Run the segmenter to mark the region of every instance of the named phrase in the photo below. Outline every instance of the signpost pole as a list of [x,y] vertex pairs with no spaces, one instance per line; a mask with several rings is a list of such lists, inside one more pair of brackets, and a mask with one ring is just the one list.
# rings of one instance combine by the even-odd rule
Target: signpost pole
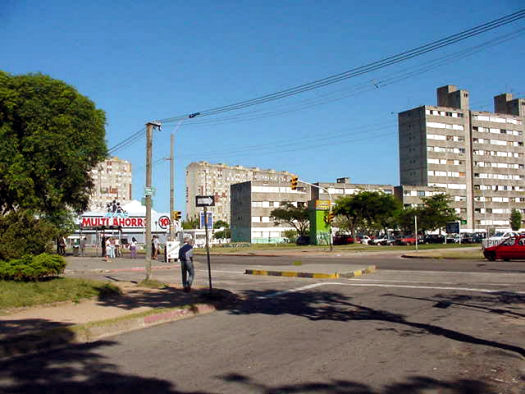
[[209,250],[208,229],[208,223],[207,208],[208,207],[204,206],[204,223],[205,227],[206,243],[207,263],[208,267],[209,287],[209,291],[211,295],[212,289],[212,279],[211,274],[210,255]]

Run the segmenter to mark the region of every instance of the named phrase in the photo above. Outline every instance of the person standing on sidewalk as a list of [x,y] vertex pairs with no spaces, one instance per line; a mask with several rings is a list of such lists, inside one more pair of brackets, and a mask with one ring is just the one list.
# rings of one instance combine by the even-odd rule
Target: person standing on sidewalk
[[183,288],[184,292],[190,292],[191,288],[194,278],[193,253],[193,240],[188,237],[184,237],[184,244],[179,250],[179,259],[181,263],[182,280]]
[[136,259],[136,254],[137,242],[135,238],[136,237],[132,237],[132,239],[130,243],[130,249],[131,257],[132,259]]

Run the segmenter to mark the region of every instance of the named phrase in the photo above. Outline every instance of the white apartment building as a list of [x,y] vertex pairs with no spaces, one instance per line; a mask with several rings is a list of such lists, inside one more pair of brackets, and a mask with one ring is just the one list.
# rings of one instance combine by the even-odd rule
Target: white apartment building
[[512,209],[518,209],[525,215],[525,170],[524,123],[525,99],[513,99],[509,93],[494,97],[495,113],[469,110],[469,91],[459,90],[454,86],[448,85],[437,89],[438,106],[423,106],[399,113],[400,182],[402,186],[420,186],[435,187],[445,191],[451,196],[453,207],[469,229],[485,229],[499,227],[509,227],[509,218]]
[[230,223],[231,218],[230,197],[230,185],[250,181],[272,182],[283,183],[289,182],[293,174],[286,171],[277,171],[270,169],[261,169],[254,167],[250,168],[241,166],[229,166],[223,163],[217,164],[213,164],[203,161],[190,163],[186,169],[186,218],[198,217],[202,208],[195,207],[195,196],[200,195],[213,195],[215,199],[215,206],[207,208],[213,212],[214,222],[220,220]]
[[338,198],[345,196],[356,194],[363,191],[373,191],[387,194],[394,195],[394,186],[383,184],[354,184],[350,183],[350,178],[346,177],[342,178],[337,178],[336,183],[318,182],[313,184],[319,187],[311,187],[311,199],[327,200],[331,199],[334,205]]
[[132,167],[130,161],[122,160],[117,157],[112,157],[100,163],[91,171],[91,175],[94,185],[89,205],[89,211],[105,211],[108,203],[116,200],[122,204],[126,204],[132,200]]
[[299,186],[296,190],[292,190],[289,182],[273,182],[250,181],[231,185],[231,218],[232,242],[269,243],[277,243],[285,241],[284,230],[294,230],[293,227],[283,224],[276,225],[271,218],[271,212],[285,203],[290,203],[295,206],[306,206],[310,196],[309,187]]

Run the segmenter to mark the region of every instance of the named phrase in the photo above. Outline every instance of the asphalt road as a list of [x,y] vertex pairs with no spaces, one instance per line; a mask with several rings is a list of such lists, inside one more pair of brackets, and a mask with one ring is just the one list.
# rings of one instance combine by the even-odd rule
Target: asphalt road
[[[125,334],[94,343],[0,364],[0,383],[7,392],[67,391],[78,392],[265,393],[415,393],[426,392],[461,393],[520,393],[525,381],[525,274],[518,269],[502,272],[495,269],[509,263],[493,263],[479,267],[480,262],[441,261],[437,262],[404,260],[400,263],[391,255],[390,268],[356,279],[321,280],[243,275],[244,265],[260,264],[258,258],[214,258],[214,287],[235,292],[240,299],[232,306],[212,314]],[[143,272],[124,270],[97,274],[119,280],[143,277]],[[197,263],[197,286],[207,286],[205,258]],[[155,271],[156,277],[178,280],[179,270],[173,265],[167,269]],[[416,264],[415,269],[394,269],[395,264]],[[435,264],[447,270],[431,270],[427,264]],[[95,275],[89,270],[79,270],[76,274]],[[375,257],[362,257],[368,263],[373,263]],[[270,258],[273,264],[280,265],[282,260]]]

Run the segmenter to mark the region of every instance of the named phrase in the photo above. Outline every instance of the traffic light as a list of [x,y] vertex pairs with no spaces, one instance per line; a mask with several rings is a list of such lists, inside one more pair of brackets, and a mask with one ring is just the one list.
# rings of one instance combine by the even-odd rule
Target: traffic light
[[290,183],[291,181],[291,188],[292,190],[296,190],[297,188],[298,181],[298,177],[296,176],[292,176]]
[[173,220],[180,220],[181,218],[181,211],[174,211],[172,212],[173,216]]
[[326,213],[325,219],[326,223],[332,223],[332,222],[334,218],[334,214],[331,212],[327,212],[329,213]]

